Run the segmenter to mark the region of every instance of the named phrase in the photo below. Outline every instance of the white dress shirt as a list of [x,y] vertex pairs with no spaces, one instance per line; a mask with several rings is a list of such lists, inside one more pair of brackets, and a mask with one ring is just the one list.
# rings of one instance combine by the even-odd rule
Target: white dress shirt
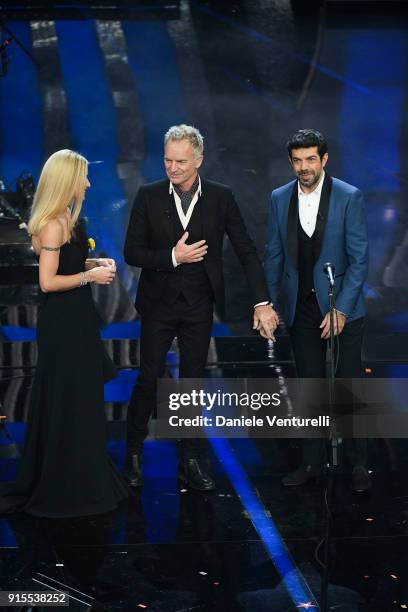
[[300,222],[303,229],[308,236],[311,237],[315,230],[321,195],[322,188],[325,174],[323,170],[319,183],[313,191],[309,193],[304,192],[301,188],[299,181],[298,184],[298,195],[299,217]]
[[[181,200],[174,187],[170,181],[169,190],[169,194],[173,194],[174,199],[179,219],[185,231],[191,218],[193,211],[198,199],[201,195],[201,180],[199,175],[197,180],[199,181],[198,188],[185,215],[181,204]],[[172,258],[173,266],[176,267],[180,264],[176,261],[174,253],[176,247],[173,247],[172,252]]]
[[173,184],[170,181],[169,190],[169,194],[173,194],[175,202],[176,207],[180,221],[184,229],[186,229],[191,217],[196,203],[201,195],[201,180],[199,175],[198,178],[198,187],[196,192],[185,215],[181,205],[181,201],[179,196],[174,188]]

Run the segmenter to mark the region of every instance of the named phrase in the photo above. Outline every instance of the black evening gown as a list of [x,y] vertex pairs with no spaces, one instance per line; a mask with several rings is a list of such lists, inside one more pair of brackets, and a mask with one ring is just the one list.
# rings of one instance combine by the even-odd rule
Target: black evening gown
[[[62,292],[52,292],[45,294],[37,325],[38,359],[32,391],[25,441],[16,482],[0,484],[0,513],[23,511],[32,515],[51,518],[90,515],[109,511],[117,507],[118,502],[129,495],[129,489],[115,467],[106,450],[107,434],[104,407],[104,383],[106,379],[108,358],[100,338],[100,319],[94,304],[89,285]],[[83,271],[88,252],[87,236],[79,225],[70,242],[61,246],[58,274],[67,275]]]

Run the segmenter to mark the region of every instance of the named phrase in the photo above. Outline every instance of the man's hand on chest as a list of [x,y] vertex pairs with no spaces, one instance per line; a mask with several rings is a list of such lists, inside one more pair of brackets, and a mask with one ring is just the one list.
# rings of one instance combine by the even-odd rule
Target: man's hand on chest
[[175,259],[176,265],[184,263],[194,263],[202,261],[207,252],[208,247],[205,240],[201,240],[190,245],[186,244],[189,235],[186,231],[174,247],[173,254],[173,264]]

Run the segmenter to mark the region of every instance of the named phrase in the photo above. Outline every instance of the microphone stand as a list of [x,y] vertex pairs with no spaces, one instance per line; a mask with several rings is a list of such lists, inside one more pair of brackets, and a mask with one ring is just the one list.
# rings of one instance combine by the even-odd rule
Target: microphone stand
[[335,279],[333,273],[333,277],[329,282],[328,294],[329,304],[330,340],[329,400],[330,430],[329,444],[327,444],[328,452],[327,479],[327,486],[325,498],[325,516],[324,539],[324,565],[321,583],[321,593],[320,608],[321,612],[329,612],[328,594],[329,574],[330,542],[331,527],[332,525],[331,506],[334,498],[335,483],[335,479],[338,466],[338,441],[334,419],[335,389],[335,374],[334,323],[335,297],[334,293]]

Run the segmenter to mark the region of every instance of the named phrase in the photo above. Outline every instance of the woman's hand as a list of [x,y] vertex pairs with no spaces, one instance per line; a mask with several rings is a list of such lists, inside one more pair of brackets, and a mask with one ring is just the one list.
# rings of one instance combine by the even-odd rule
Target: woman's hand
[[115,276],[116,272],[116,266],[115,268],[111,266],[105,265],[100,265],[86,272],[87,279],[91,282],[95,282],[97,284],[110,284],[113,280]]

